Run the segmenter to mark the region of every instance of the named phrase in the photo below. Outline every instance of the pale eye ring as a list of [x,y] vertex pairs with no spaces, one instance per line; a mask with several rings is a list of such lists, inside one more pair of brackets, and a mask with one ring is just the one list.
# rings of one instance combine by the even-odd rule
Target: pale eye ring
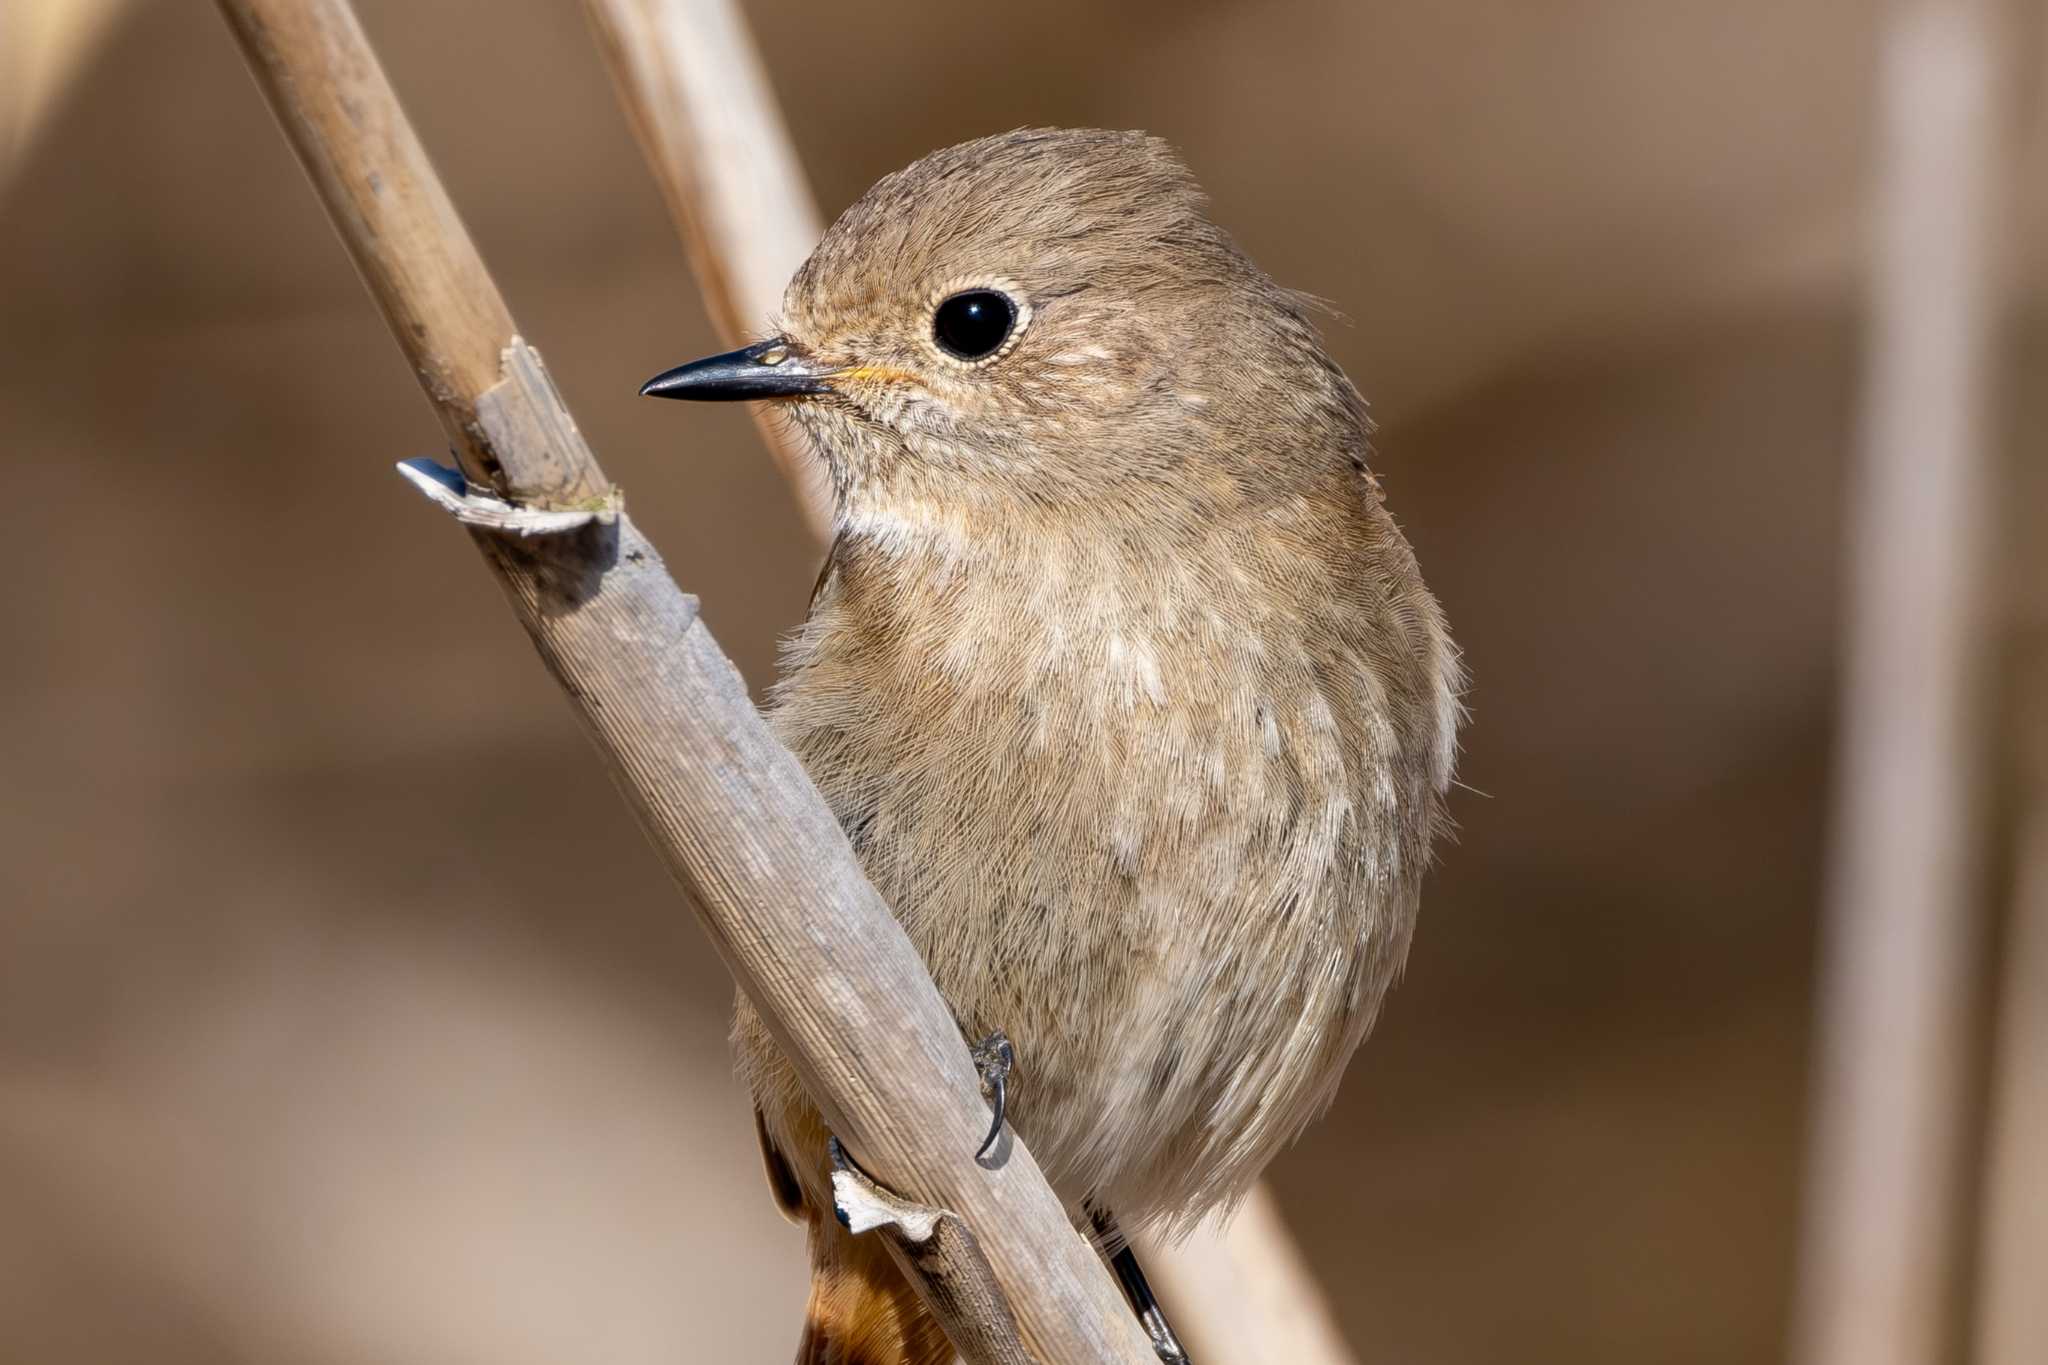
[[932,339],[941,351],[957,360],[970,363],[984,362],[1000,353],[1017,330],[1021,311],[1010,295],[996,288],[977,287],[950,294],[939,302],[933,312]]

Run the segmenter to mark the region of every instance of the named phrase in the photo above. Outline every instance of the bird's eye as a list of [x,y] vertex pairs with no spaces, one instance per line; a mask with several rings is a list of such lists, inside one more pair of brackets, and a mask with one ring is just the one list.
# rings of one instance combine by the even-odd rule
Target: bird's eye
[[953,294],[938,305],[933,318],[933,337],[938,346],[948,354],[964,361],[984,360],[998,351],[1012,332],[1017,316],[1016,306],[1009,297],[999,291],[982,289]]

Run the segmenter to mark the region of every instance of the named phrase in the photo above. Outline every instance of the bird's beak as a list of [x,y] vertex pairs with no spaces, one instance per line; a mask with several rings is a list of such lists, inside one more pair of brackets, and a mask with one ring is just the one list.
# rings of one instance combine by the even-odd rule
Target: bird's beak
[[641,387],[639,394],[663,398],[708,401],[752,400],[795,397],[829,392],[829,386],[824,381],[829,373],[815,366],[784,338],[773,338],[742,349],[694,361],[659,374]]

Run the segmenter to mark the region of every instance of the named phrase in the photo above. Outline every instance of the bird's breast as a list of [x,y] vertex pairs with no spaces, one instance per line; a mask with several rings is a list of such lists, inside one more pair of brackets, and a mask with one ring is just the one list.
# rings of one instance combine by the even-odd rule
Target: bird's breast
[[1327,1095],[1404,951],[1427,834],[1430,794],[1405,759],[1402,709],[1370,647],[1371,621],[1345,629],[1227,562],[1172,559],[1134,565],[1084,545],[1057,545],[1024,561],[928,557],[911,574],[853,553],[829,574],[773,698],[772,723],[814,777],[968,1033],[1005,1029],[1020,1051],[1019,1127],[1064,1192],[1123,1188],[1123,1208],[1182,1206],[1222,1190],[1298,1128]]

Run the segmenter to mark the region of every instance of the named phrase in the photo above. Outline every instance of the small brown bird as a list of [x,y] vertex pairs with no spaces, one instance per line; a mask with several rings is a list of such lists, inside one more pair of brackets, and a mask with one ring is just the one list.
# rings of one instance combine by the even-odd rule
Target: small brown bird
[[[831,471],[837,535],[772,701],[772,723],[831,804],[876,887],[894,908],[970,1040],[1006,1034],[1017,1062],[1006,1113],[1079,1223],[1180,1229],[1236,1197],[1327,1104],[1405,956],[1454,758],[1462,677],[1458,651],[1368,468],[1368,422],[1360,395],[1327,353],[1303,297],[1273,284],[1204,213],[1202,192],[1165,143],[1138,133],[1027,130],[947,148],[881,180],[835,223],[788,287],[777,337],[658,376],[642,392],[677,398],[782,399]],[[744,999],[736,1042],[785,1199],[809,1224],[815,1278],[799,1362],[945,1362],[951,1351],[882,1249],[834,1221],[822,1120]]]

